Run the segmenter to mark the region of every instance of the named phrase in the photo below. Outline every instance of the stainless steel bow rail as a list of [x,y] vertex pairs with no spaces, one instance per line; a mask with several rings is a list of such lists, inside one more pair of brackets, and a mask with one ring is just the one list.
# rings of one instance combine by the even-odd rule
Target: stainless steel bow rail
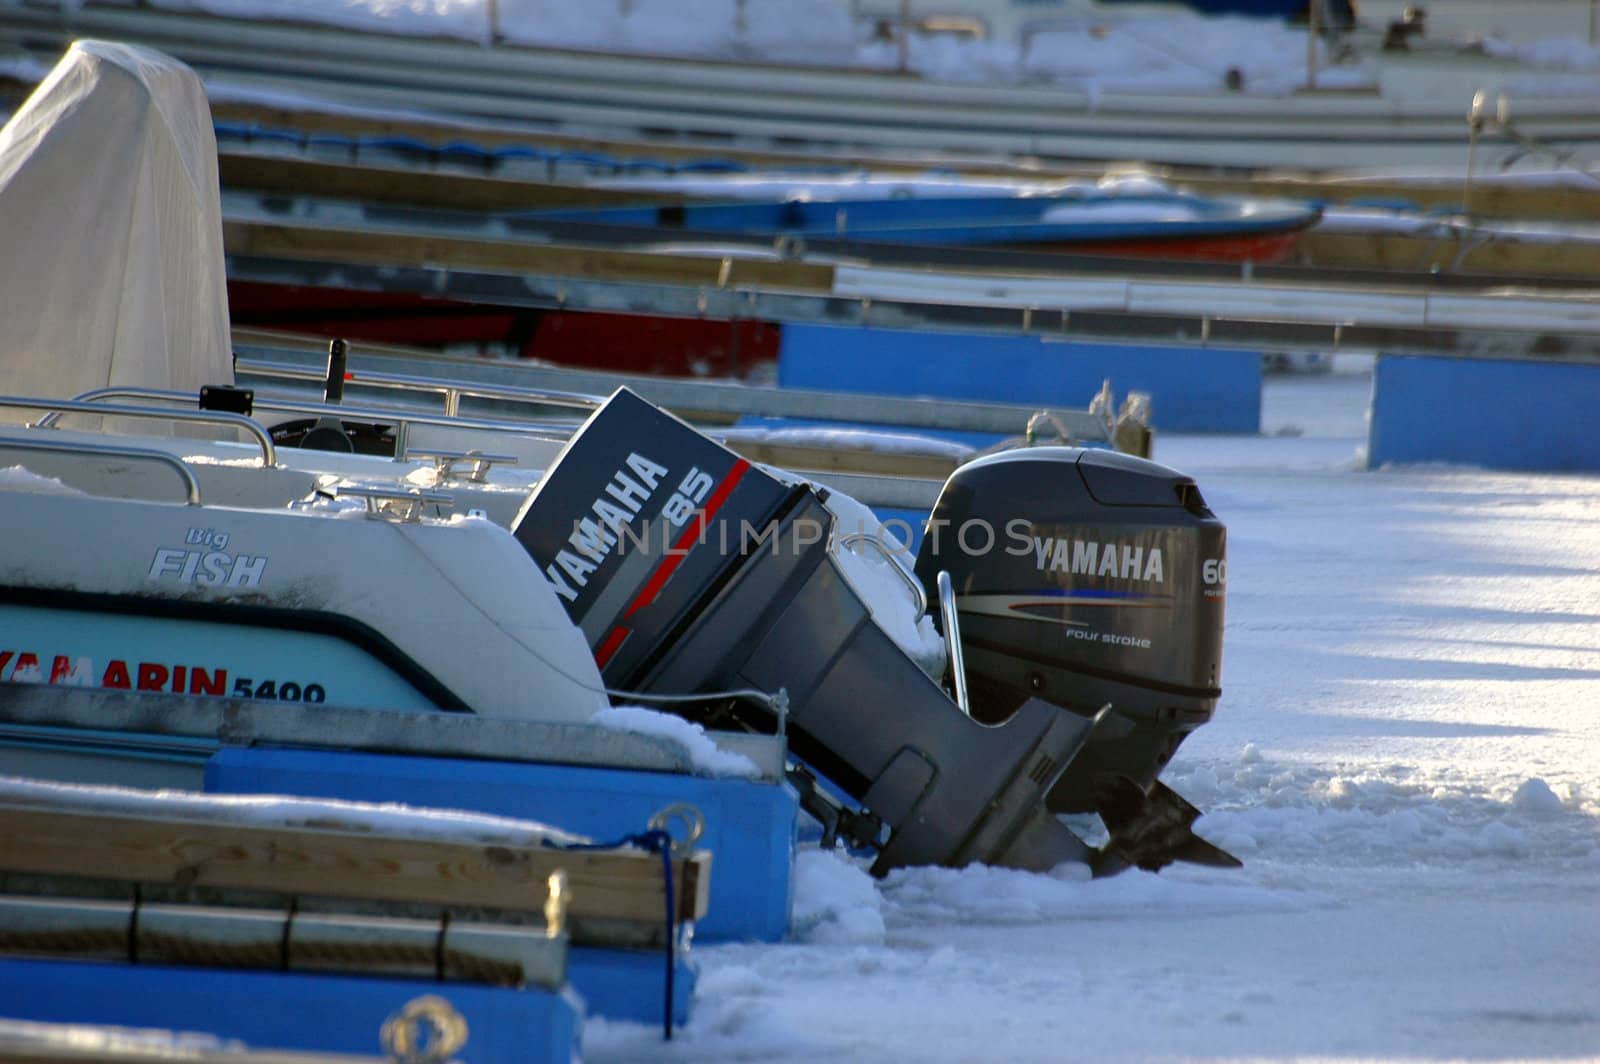
[[[544,395],[608,395],[622,385],[688,419],[727,422],[743,416],[876,424],[891,429],[942,429],[1019,436],[1038,408],[1019,404],[924,399],[748,385],[554,367],[520,360],[452,357],[413,349],[353,344],[352,383],[379,385],[394,379],[431,383],[433,388],[458,387],[461,396],[541,404]],[[236,367],[241,378],[320,381],[326,352],[314,343],[238,330],[235,335]],[[1075,441],[1105,441],[1105,424],[1083,410],[1052,411]],[[407,366],[409,374],[378,368]]]
[[[183,423],[217,425],[233,428],[252,436],[260,447],[264,466],[269,468],[277,465],[276,449],[269,433],[260,423],[246,416],[227,412],[186,409],[105,404],[94,400],[101,397],[95,393],[85,393],[93,398],[63,399],[49,399],[15,396],[0,396],[0,408],[50,410],[36,424],[41,428],[54,427],[65,413],[81,413],[102,416],[174,421]],[[127,394],[138,397],[143,395],[128,390]],[[191,403],[194,396],[186,396]],[[108,393],[116,390],[103,390]]]
[[171,453],[151,448],[61,440],[42,439],[36,436],[21,436],[0,433],[0,450],[13,449],[76,455],[89,455],[128,458],[154,462],[169,468],[180,478],[185,492],[185,503],[190,506],[202,505],[200,485],[188,465]]

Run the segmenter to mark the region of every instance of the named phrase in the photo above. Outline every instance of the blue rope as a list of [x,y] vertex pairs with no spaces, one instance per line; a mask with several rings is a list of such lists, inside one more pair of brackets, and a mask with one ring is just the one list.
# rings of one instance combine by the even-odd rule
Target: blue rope
[[673,877],[671,860],[673,840],[671,834],[665,829],[655,828],[639,833],[627,835],[613,842],[603,843],[558,843],[551,840],[544,841],[547,847],[570,851],[609,850],[630,844],[661,856],[665,888],[665,991],[663,1009],[663,1039],[669,1042],[672,1037],[673,1005],[675,981],[675,922]]

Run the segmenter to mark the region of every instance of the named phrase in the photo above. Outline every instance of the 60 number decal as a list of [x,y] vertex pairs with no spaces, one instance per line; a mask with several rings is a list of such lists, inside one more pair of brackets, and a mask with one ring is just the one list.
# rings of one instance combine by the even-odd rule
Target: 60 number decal
[[1204,560],[1202,570],[1203,582],[1209,585],[1220,585],[1226,582],[1226,561],[1222,559],[1210,558]]

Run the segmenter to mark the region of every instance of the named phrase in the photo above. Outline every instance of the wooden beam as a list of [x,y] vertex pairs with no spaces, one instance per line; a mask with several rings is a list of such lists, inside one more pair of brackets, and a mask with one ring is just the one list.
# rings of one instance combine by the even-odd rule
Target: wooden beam
[[326,1052],[251,1048],[234,1041],[188,1039],[173,1031],[88,1024],[47,1024],[34,1022],[0,1021],[0,1062],[7,1064],[392,1064],[394,1058]]
[[1514,275],[1535,283],[1540,279],[1600,279],[1600,248],[1589,242],[1542,242],[1505,237],[1475,241],[1470,234],[1424,235],[1373,233],[1322,233],[1312,230],[1301,239],[1297,254],[1308,266],[1374,268],[1420,273],[1483,274],[1504,277]]
[[[217,121],[259,124],[262,128],[361,136],[403,136],[441,145],[462,139],[489,148],[512,146],[542,146],[558,150],[612,154],[620,158],[644,156],[665,160],[696,161],[712,156],[739,160],[751,165],[803,165],[855,161],[867,158],[866,154],[820,155],[816,149],[798,148],[790,152],[744,148],[732,144],[678,143],[670,141],[572,135],[548,130],[447,118],[431,120],[421,116],[387,116],[379,114],[335,113],[287,108],[263,103],[213,101],[212,112]],[[905,164],[926,171],[927,165]]]
[[221,182],[225,188],[339,199],[357,199],[363,202],[475,211],[601,207],[637,203],[646,198],[653,204],[672,204],[685,198],[669,193],[645,193],[419,168],[337,163],[288,156],[220,151],[218,159]]
[[943,480],[951,474],[959,464],[959,460],[948,455],[876,450],[793,442],[772,442],[761,440],[733,439],[724,441],[726,446],[747,459],[788,469],[819,473],[845,473]]
[[[575,921],[660,924],[663,918],[661,861],[658,856],[637,850],[568,851],[534,845],[489,845],[363,833],[336,824],[327,828],[293,828],[210,821],[192,815],[171,819],[70,810],[0,802],[0,870],[41,875],[86,877],[185,886],[257,890],[371,901],[542,912],[550,874],[565,870],[570,892],[569,916]],[[700,852],[673,858],[677,918],[690,921],[705,914],[708,899],[710,854]]]
[[695,256],[536,244],[522,241],[481,239],[423,233],[361,230],[225,219],[223,223],[224,251],[230,255],[291,258],[409,267],[447,265],[456,268],[649,284],[653,283],[725,288],[753,287],[820,292],[831,291],[834,270],[832,266],[723,257]]
[[[1463,202],[1463,185],[1459,179],[1447,183],[1407,179],[1371,180],[1336,174],[1264,174],[1248,177],[1217,177],[1187,172],[1176,168],[1162,168],[1153,173],[1161,179],[1203,195],[1234,195],[1322,201],[1337,204],[1384,202],[1407,203],[1425,210],[1460,208]],[[1494,183],[1491,179],[1474,182],[1472,193],[1473,216],[1485,218],[1592,221],[1600,211],[1600,185],[1587,188]]]

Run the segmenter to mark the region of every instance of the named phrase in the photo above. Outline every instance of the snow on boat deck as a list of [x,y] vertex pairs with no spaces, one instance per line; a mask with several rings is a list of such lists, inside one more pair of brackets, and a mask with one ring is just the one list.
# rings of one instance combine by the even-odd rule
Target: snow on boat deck
[[875,885],[856,864],[827,853],[802,852],[791,944],[704,948],[696,1020],[668,1047],[643,1028],[592,1022],[586,1031],[587,1060],[955,1061],[1600,1058],[1600,568],[1600,479],[1590,476],[1491,473],[1461,468],[1359,469],[1371,363],[1341,357],[1330,376],[1268,378],[1263,428],[1262,438],[1158,437],[1156,459],[1193,474],[1230,531],[1230,588],[1223,697],[1216,718],[1183,747],[1165,778],[1207,811],[1199,830],[1247,861],[1240,873],[1183,868],[1093,882],[985,868],[904,870]]

